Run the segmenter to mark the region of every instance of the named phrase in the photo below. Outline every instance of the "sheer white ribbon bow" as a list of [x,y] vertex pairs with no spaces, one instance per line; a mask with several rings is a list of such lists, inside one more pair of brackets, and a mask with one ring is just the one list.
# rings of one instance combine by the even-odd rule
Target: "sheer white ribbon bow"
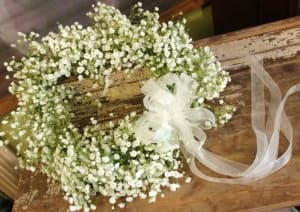
[[182,141],[184,148],[196,155],[197,149],[200,149],[206,139],[206,135],[203,129],[209,128],[215,121],[215,117],[213,113],[207,109],[200,107],[190,108],[193,96],[192,87],[196,85],[196,81],[184,73],[179,76],[175,74],[168,74],[155,81],[151,79],[146,82],[142,88],[142,92],[145,94],[144,105],[147,110],[141,118],[136,122],[136,136],[144,142],[155,143],[159,143],[166,150],[179,144],[179,140]]
[[[248,59],[251,70],[251,81],[252,127],[256,135],[257,151],[255,159],[251,165],[247,165],[230,160],[222,157],[202,148],[202,146],[206,140],[206,136],[203,130],[208,128],[205,123],[208,121],[214,124],[215,118],[211,111],[201,107],[195,108],[190,108],[192,97],[191,87],[194,83],[192,78],[184,74],[179,77],[173,74],[168,74],[162,77],[157,82],[151,79],[146,82],[141,91],[145,94],[144,105],[148,111],[138,120],[136,127],[136,136],[143,141],[161,143],[165,148],[169,148],[178,143],[187,160],[190,168],[194,174],[203,179],[214,182],[241,184],[247,184],[272,174],[287,164],[292,154],[293,130],[283,108],[288,97],[292,94],[300,91],[300,84],[296,84],[289,89],[283,99],[279,87],[255,57],[250,56]],[[212,177],[205,174],[198,169],[195,164],[195,157],[201,163],[219,174],[226,175],[233,178],[223,177]],[[280,130],[288,141],[288,146],[285,152],[278,157],[279,142],[279,138]],[[271,95],[271,99],[269,104],[265,102],[264,91],[265,85],[269,90]],[[166,86],[172,86],[169,88],[175,88],[174,93],[171,93]],[[265,110],[266,104],[268,105],[267,121],[265,120],[266,114]]]

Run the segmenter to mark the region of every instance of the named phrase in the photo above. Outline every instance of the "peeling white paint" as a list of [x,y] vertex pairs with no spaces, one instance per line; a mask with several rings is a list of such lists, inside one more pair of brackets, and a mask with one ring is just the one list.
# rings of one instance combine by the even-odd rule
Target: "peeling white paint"
[[221,62],[224,68],[228,70],[236,70],[246,66],[247,62],[245,56],[244,56],[246,52],[253,54],[262,59],[267,60],[265,59],[273,60],[289,58],[296,56],[300,51],[300,28],[296,28],[284,31],[275,33],[269,33],[262,35],[229,42],[225,43],[218,44],[211,46],[212,50]]

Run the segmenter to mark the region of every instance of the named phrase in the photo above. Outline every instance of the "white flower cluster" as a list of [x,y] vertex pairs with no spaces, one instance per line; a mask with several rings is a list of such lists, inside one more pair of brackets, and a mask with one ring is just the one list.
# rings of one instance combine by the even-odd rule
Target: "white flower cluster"
[[117,204],[120,208],[124,207],[126,202],[130,202],[135,198],[149,198],[149,202],[155,201],[157,195],[162,191],[160,187],[168,187],[172,190],[180,186],[174,180],[183,177],[183,173],[178,170],[182,165],[179,153],[179,146],[168,152],[161,151],[158,145],[151,144],[142,146],[140,141],[135,139],[132,120],[136,114],[132,114],[119,121],[118,125],[107,133],[101,131],[100,126],[93,120],[94,124],[85,128],[81,140],[68,145],[66,152],[63,151],[63,157],[61,156],[62,150],[57,151],[57,156],[54,162],[53,166],[65,173],[60,175],[60,179],[67,198],[73,206],[70,208],[76,210],[94,208],[90,198],[94,196],[98,193],[109,197],[110,204]]
[[[182,161],[177,146],[173,151],[163,152],[159,146],[154,144],[142,145],[135,137],[133,126],[135,119],[133,115],[122,120],[113,128],[105,132],[100,129],[96,120],[91,119],[91,125],[84,128],[83,133],[72,124],[73,115],[71,108],[71,102],[75,99],[76,89],[62,83],[65,78],[76,77],[80,80],[87,77],[95,81],[94,86],[104,85],[109,86],[110,82],[110,74],[114,71],[122,71],[127,72],[142,68],[149,69],[155,78],[171,72],[178,74],[185,72],[194,78],[199,84],[195,88],[196,95],[194,104],[206,106],[208,101],[218,97],[230,79],[227,73],[221,69],[220,65],[207,47],[194,49],[184,27],[184,21],[176,23],[170,22],[160,24],[158,12],[143,11],[141,4],[135,5],[129,18],[123,15],[116,8],[98,3],[88,15],[92,21],[91,25],[84,27],[78,23],[68,26],[59,25],[57,33],[50,32],[47,36],[40,38],[38,34],[34,33],[27,35],[20,33],[21,38],[16,45],[27,45],[28,51],[27,55],[18,60],[13,57],[11,61],[4,64],[9,72],[13,72],[15,80],[10,87],[10,92],[18,97],[19,107],[7,117],[2,120],[0,127],[0,145],[10,143],[16,145],[20,159],[20,167],[33,171],[38,167],[51,178],[60,182],[73,211],[80,209],[88,210],[96,208],[92,203],[92,198],[99,193],[105,196],[110,196],[110,204],[117,204],[122,208],[135,197],[148,198],[153,202],[163,186],[167,186],[174,192],[179,186],[174,179],[184,177],[180,169]],[[227,105],[215,115],[223,120],[229,117],[232,107]]]

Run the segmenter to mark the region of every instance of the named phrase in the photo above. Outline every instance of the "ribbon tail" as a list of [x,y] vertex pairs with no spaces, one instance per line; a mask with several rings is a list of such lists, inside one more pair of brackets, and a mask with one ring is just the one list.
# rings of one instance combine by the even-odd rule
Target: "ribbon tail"
[[202,145],[205,143],[206,139],[206,135],[202,128],[193,126],[191,126],[193,137],[186,136],[181,131],[181,140],[182,140],[184,144],[188,144],[190,146],[182,145],[181,147],[184,151],[189,153],[190,157],[189,159],[193,158],[197,158],[198,161],[207,167],[216,172],[225,175],[238,176],[242,175],[240,174],[248,167],[244,164],[240,163],[224,158],[202,148]]
[[[291,125],[284,111],[284,106],[288,97],[294,93],[300,91],[300,83],[295,85],[289,89],[283,99],[281,99],[281,95],[276,88],[277,85],[263,68],[254,58],[251,58],[252,94],[252,123],[257,139],[257,149],[258,149],[255,160],[249,167],[245,169],[246,166],[229,160],[201,148],[201,154],[197,155],[183,149],[184,156],[190,159],[188,164],[192,172],[197,176],[208,181],[235,184],[247,184],[272,174],[287,164],[291,157],[292,151],[293,133]],[[267,116],[272,116],[272,118],[268,118],[267,128],[266,130],[264,120],[265,112],[264,108],[265,104],[263,93],[264,86],[265,84],[271,93],[271,109]],[[217,177],[212,177],[205,174],[198,169],[195,163],[195,158],[197,158],[200,162],[218,173],[237,178]],[[282,131],[283,135],[286,137],[289,144],[285,152],[278,158],[277,157],[279,142],[279,132]]]

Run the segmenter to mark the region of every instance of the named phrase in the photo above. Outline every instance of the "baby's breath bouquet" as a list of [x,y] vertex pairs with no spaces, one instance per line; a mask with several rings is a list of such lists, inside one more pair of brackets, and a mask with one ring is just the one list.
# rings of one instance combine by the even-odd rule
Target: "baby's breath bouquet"
[[[57,33],[51,32],[41,39],[37,33],[21,34],[17,45],[27,46],[27,54],[20,59],[13,59],[5,64],[8,71],[12,72],[15,80],[10,86],[10,92],[18,97],[18,108],[2,120],[0,128],[0,144],[16,143],[20,167],[33,171],[39,170],[52,179],[60,183],[72,210],[86,210],[95,209],[92,200],[98,194],[109,197],[109,201],[113,206],[124,207],[126,202],[130,202],[135,198],[148,198],[152,203],[165,186],[174,191],[180,187],[178,179],[184,178],[187,183],[190,179],[182,169],[183,161],[180,150],[184,140],[175,129],[165,124],[155,134],[156,142],[145,133],[137,133],[138,123],[142,122],[139,115],[131,113],[105,130],[95,118],[91,116],[91,124],[79,130],[72,121],[74,117],[71,106],[78,92],[75,87],[62,83],[65,78],[76,77],[80,81],[84,78],[92,79],[95,87],[104,86],[108,90],[111,82],[111,73],[119,71],[125,74],[143,69],[152,73],[153,87],[148,82],[148,88],[160,87],[162,94],[170,97],[159,96],[158,101],[167,99],[180,92],[179,85],[189,94],[185,107],[192,111],[200,108],[212,118],[202,126],[215,126],[223,124],[231,118],[233,107],[225,104],[220,99],[218,106],[213,104],[211,100],[219,98],[219,94],[230,80],[228,73],[224,71],[208,47],[193,48],[192,42],[185,30],[185,19],[177,22],[159,23],[158,8],[153,12],[143,10],[140,3],[133,7],[131,14],[127,17],[113,7],[98,2],[87,15],[91,20],[90,26],[84,27],[77,22],[70,26],[59,25]],[[175,109],[180,100],[176,99],[170,106]],[[147,107],[146,115],[152,114],[150,102]],[[172,114],[178,118],[179,109]],[[145,96],[150,95],[145,88]]]

